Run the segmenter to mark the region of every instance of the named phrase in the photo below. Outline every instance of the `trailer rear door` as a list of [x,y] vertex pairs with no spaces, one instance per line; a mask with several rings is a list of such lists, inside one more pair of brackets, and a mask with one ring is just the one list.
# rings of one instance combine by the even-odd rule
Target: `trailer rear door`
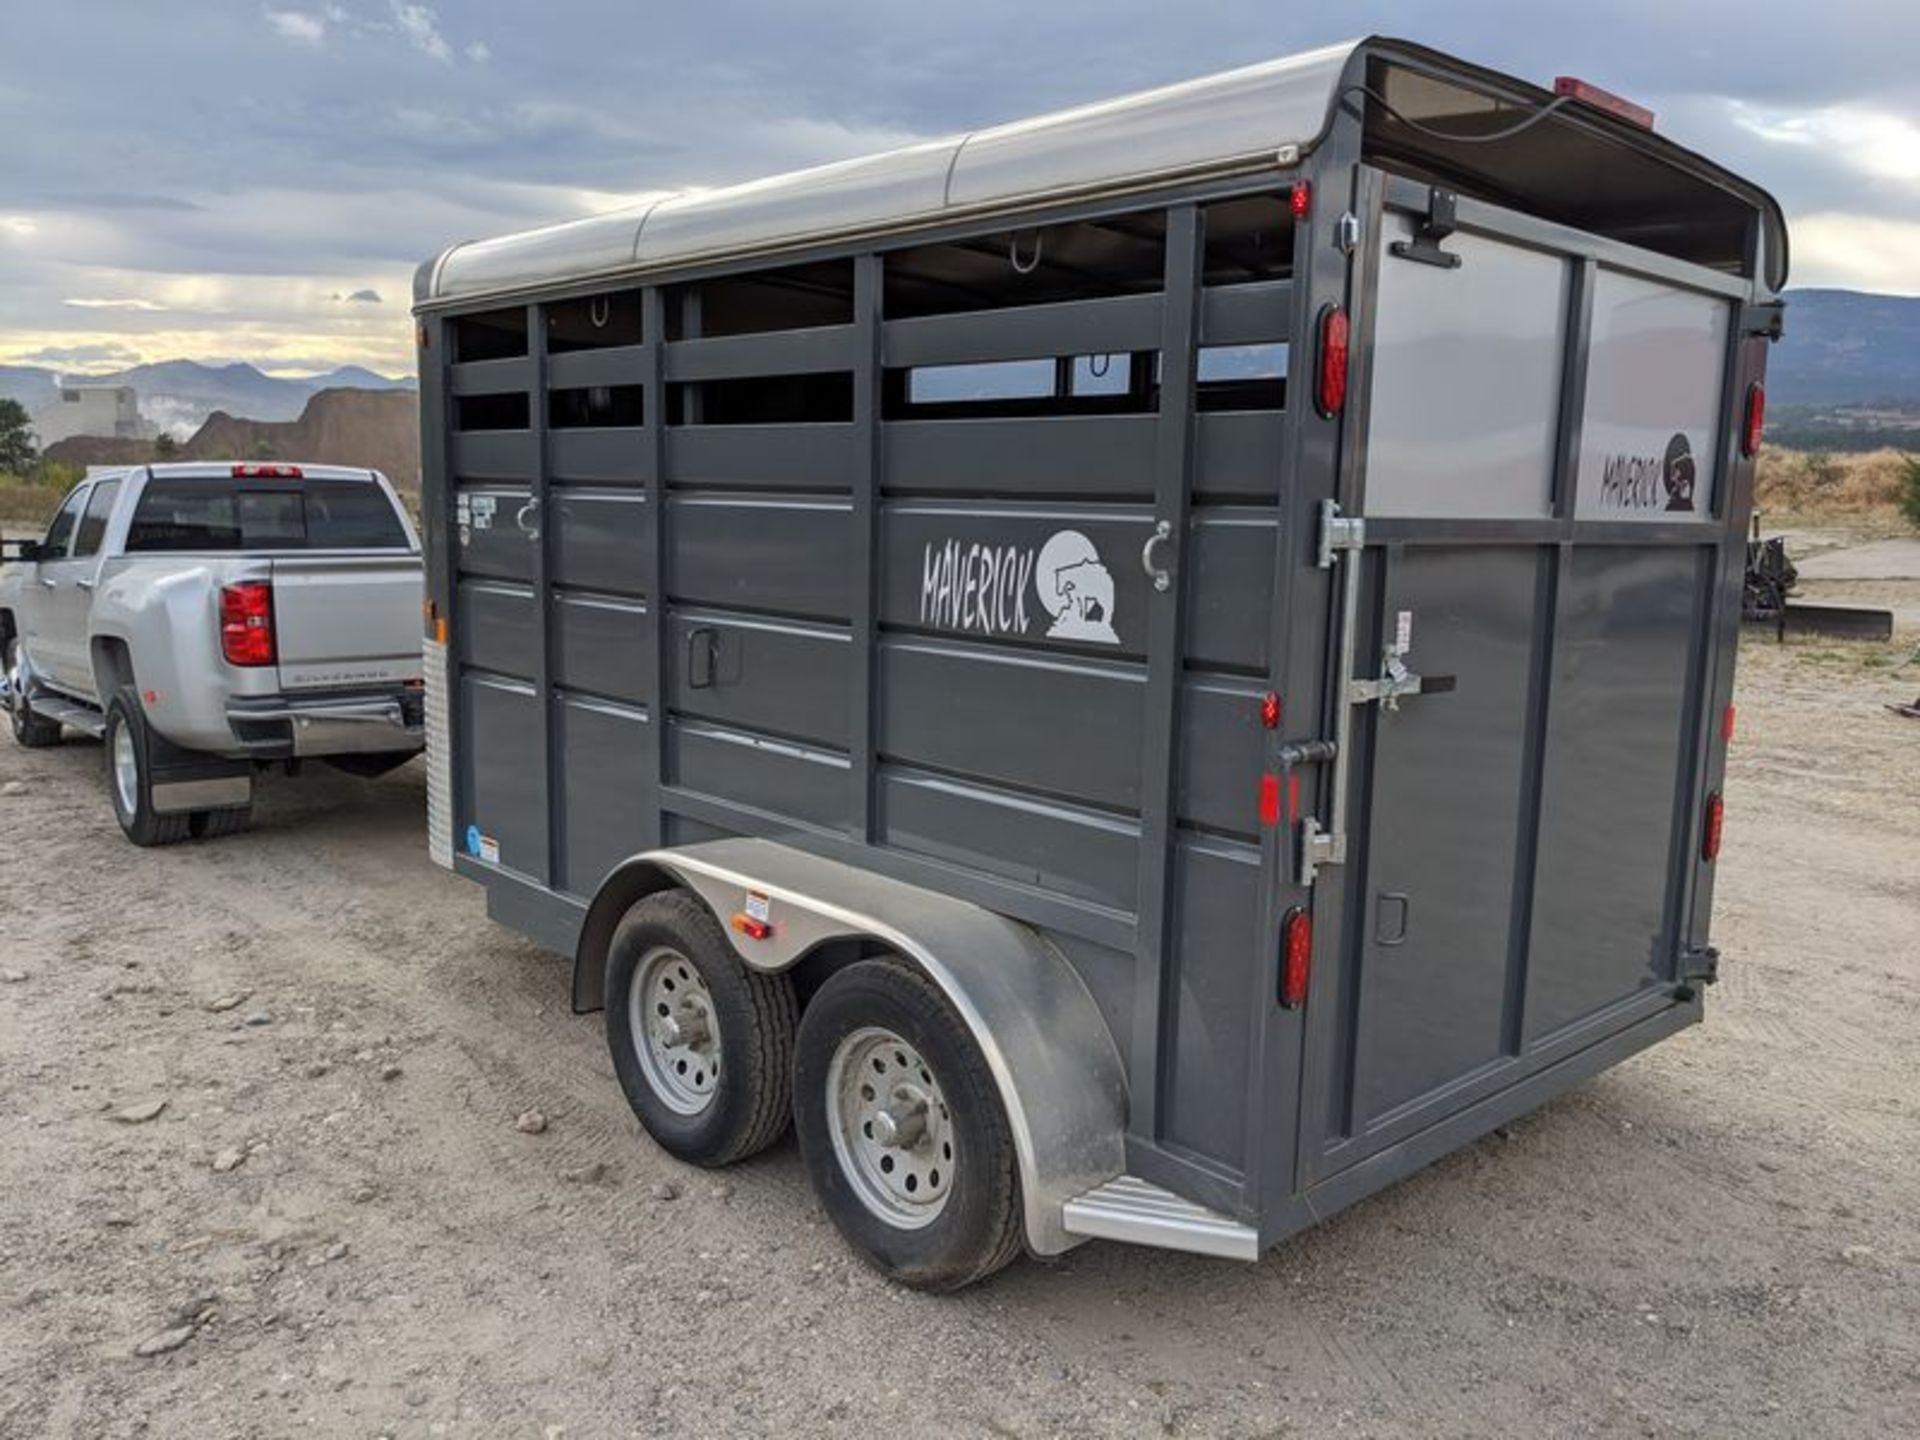
[[1356,262],[1355,301],[1361,385],[1348,419],[1343,510],[1364,517],[1364,543],[1335,560],[1358,569],[1351,631],[1335,637],[1333,689],[1350,725],[1345,803],[1346,863],[1320,868],[1315,898],[1322,948],[1310,1026],[1304,1179],[1309,1184],[1407,1139],[1567,1056],[1672,1007],[1685,926],[1707,695],[1724,588],[1717,585],[1732,517],[1715,489],[1736,377],[1736,282],[1484,207],[1440,240],[1420,233],[1428,190],[1368,173],[1370,251]]

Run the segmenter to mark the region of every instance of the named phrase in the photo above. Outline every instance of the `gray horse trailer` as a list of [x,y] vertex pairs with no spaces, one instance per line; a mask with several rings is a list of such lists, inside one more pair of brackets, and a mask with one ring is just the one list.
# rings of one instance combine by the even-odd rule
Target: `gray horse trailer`
[[416,280],[429,567],[430,842],[441,861],[485,887],[491,916],[574,958],[573,1004],[604,1011],[615,1070],[648,1132],[679,1157],[718,1166],[760,1150],[792,1123],[822,1204],[855,1247],[904,1282],[945,1289],[1094,1236],[1245,1259],[1700,1018],[1743,565],[1767,342],[1778,334],[1787,251],[1780,210],[1763,191],[1653,133],[1645,113],[1572,80],[1550,92],[1406,43],[1374,39],[882,155],[447,249]]

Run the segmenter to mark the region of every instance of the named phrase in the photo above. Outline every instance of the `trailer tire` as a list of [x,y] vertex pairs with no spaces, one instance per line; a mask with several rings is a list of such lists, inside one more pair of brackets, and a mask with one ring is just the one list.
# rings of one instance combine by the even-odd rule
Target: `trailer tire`
[[692,893],[675,889],[648,896],[626,912],[609,945],[605,1023],[613,1066],[634,1112],[654,1140],[681,1160],[715,1169],[763,1150],[785,1132],[791,1116],[790,1073],[797,1008],[790,977],[748,969],[736,956],[712,913]]
[[115,817],[127,838],[137,846],[152,847],[177,843],[190,837],[191,815],[185,812],[160,814],[153,809],[149,735],[140,704],[131,688],[123,688],[110,702],[102,735],[106,784]]
[[995,1274],[1019,1254],[1025,1241],[1015,1149],[998,1086],[970,1031],[940,991],[919,972],[891,959],[855,962],[828,978],[806,1008],[795,1044],[795,1120],[800,1144],[818,1199],[845,1238],[888,1277],[915,1289],[953,1291]]

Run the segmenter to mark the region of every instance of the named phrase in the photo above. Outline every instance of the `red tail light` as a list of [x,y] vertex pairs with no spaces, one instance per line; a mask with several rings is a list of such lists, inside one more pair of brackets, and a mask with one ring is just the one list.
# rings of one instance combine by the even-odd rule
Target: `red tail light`
[[1652,131],[1655,121],[1655,112],[1574,76],[1557,77],[1554,86],[1555,93],[1600,110],[1637,127]]
[[1311,915],[1304,907],[1294,907],[1287,912],[1282,929],[1282,957],[1279,996],[1280,1005],[1289,1009],[1299,1008],[1307,998],[1311,969],[1312,933]]
[[1705,861],[1711,862],[1716,860],[1721,850],[1724,820],[1724,804],[1722,796],[1714,791],[1707,799],[1703,824],[1702,856]]
[[1320,362],[1315,399],[1318,410],[1323,417],[1332,418],[1343,411],[1347,391],[1349,364],[1349,322],[1343,310],[1330,304],[1321,311],[1319,319],[1319,354]]
[[234,464],[231,468],[231,478],[303,478],[303,472],[300,466],[288,464]]
[[1749,458],[1754,457],[1760,450],[1763,438],[1765,403],[1764,387],[1757,381],[1748,387],[1741,448],[1743,455]]
[[220,631],[222,654],[229,664],[246,668],[275,664],[276,652],[271,586],[265,582],[252,581],[223,586],[220,595]]
[[1296,219],[1304,219],[1310,214],[1312,193],[1310,182],[1301,179],[1292,185],[1289,196],[1290,213]]

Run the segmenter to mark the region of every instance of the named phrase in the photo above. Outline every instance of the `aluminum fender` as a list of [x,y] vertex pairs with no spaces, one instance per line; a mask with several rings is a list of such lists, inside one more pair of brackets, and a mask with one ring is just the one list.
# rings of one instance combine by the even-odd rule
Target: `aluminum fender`
[[[719,918],[745,964],[780,971],[827,940],[866,936],[882,942],[916,965],[939,986],[970,1029],[998,1084],[1018,1156],[1028,1245],[1040,1255],[1060,1254],[1081,1241],[1064,1228],[1064,1203],[1123,1173],[1127,1097],[1120,1057],[1093,998],[1066,960],[1031,929],[984,908],[764,840],[732,839],[646,853],[630,862],[669,873],[700,895]],[[756,941],[734,930],[729,921],[745,908],[749,891],[766,898],[771,935]]]

